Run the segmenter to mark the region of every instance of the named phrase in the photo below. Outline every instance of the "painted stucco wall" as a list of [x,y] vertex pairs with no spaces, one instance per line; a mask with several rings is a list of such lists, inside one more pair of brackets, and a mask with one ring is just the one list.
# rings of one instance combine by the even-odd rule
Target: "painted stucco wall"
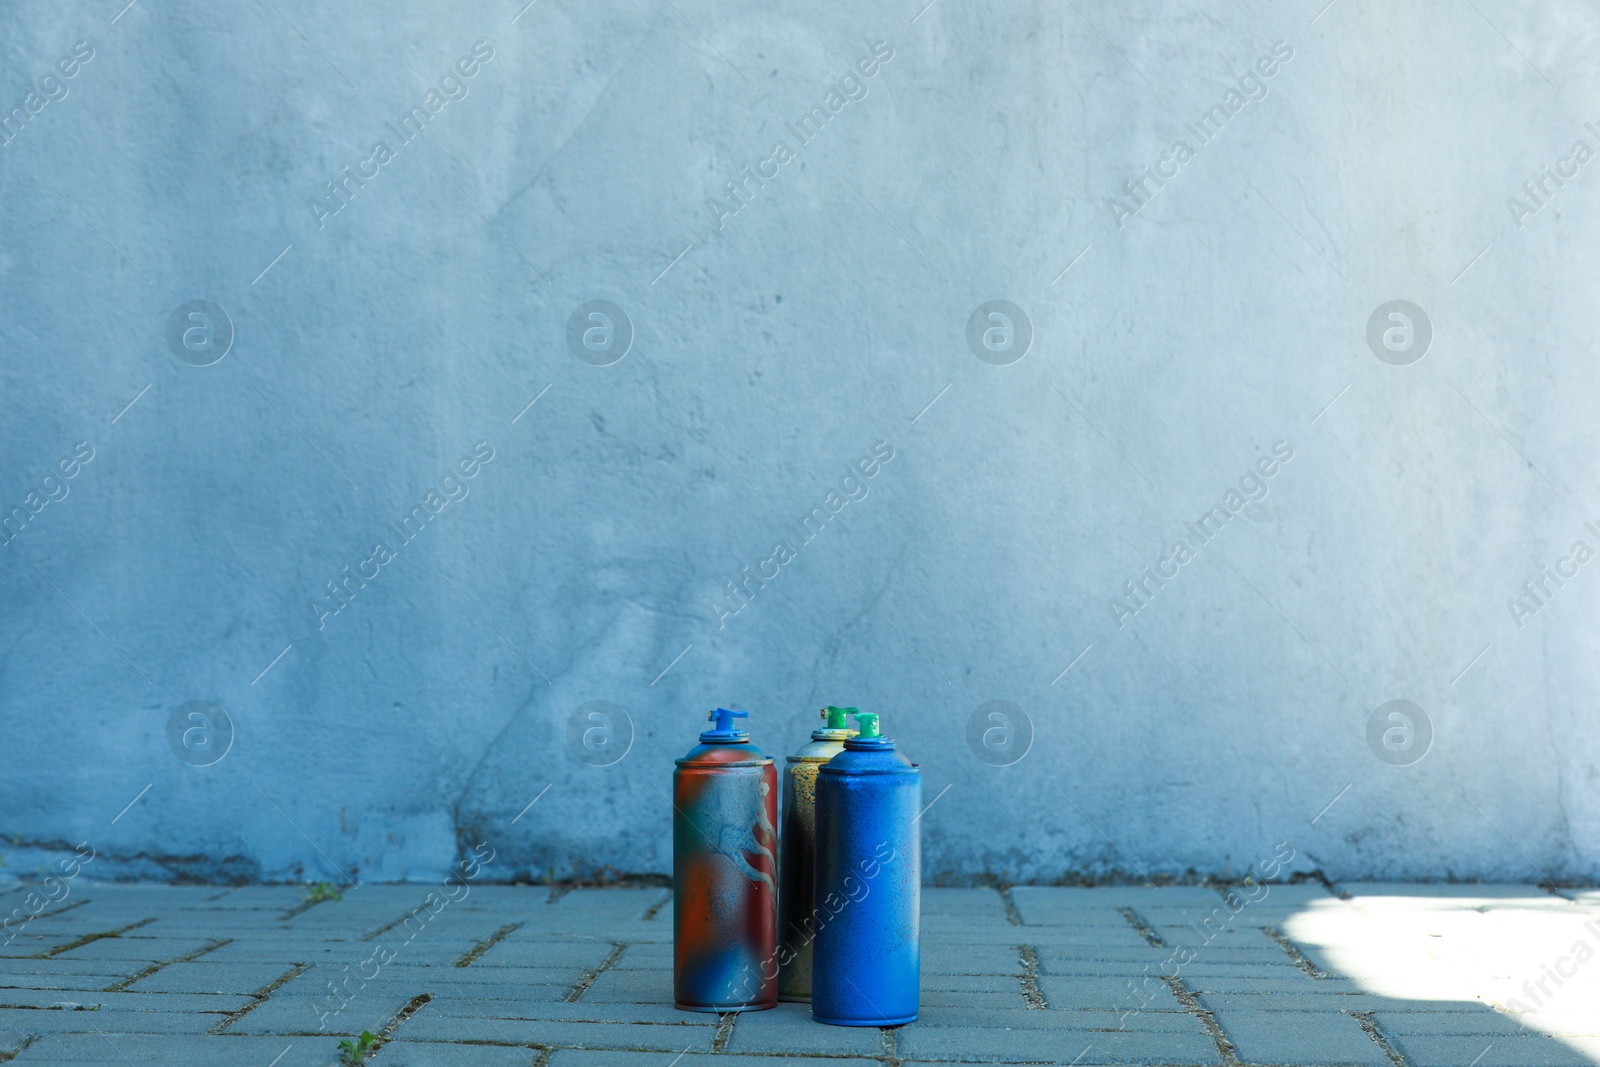
[[769,755],[798,748],[826,702],[873,709],[926,776],[925,870],[939,882],[1240,874],[1287,842],[1295,868],[1336,877],[1570,879],[1600,876],[1600,737],[1594,705],[1600,573],[1595,292],[1600,288],[1600,14],[1584,2],[962,3],[755,5],[712,0],[347,5],[68,0],[0,15],[0,195],[0,604],[0,833],[10,875],[87,842],[93,877],[435,880],[479,840],[497,850],[491,877],[594,877],[670,870],[669,773],[714,705],[741,706]]

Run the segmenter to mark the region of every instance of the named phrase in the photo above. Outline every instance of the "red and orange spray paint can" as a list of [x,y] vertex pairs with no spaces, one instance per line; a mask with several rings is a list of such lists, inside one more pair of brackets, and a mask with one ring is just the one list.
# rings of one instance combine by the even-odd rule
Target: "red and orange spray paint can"
[[674,992],[676,1008],[689,1011],[726,1012],[772,1008],[777,1002],[776,900],[778,783],[774,762],[749,742],[749,732],[733,727],[733,720],[748,713],[718,708],[707,715],[715,725],[700,735],[700,743],[676,762],[673,785],[674,822]]

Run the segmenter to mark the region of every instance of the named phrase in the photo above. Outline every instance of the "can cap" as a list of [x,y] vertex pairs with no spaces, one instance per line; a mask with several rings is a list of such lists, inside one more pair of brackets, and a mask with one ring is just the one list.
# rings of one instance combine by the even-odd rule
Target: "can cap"
[[849,726],[848,721],[849,716],[858,714],[858,709],[854,707],[839,707],[830,705],[821,710],[821,717],[826,720],[825,730],[848,730]]
[[859,729],[858,735],[847,738],[844,743],[847,749],[859,751],[894,751],[894,740],[881,734],[878,714],[854,712]]
[[732,743],[748,741],[749,736],[748,730],[734,728],[732,719],[742,717],[748,717],[748,712],[718,708],[708,713],[707,720],[714,720],[715,724],[714,728],[700,733],[701,743]]

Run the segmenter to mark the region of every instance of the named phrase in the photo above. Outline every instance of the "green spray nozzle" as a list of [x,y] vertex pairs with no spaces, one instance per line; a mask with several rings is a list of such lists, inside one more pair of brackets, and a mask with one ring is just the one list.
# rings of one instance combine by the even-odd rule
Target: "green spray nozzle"
[[831,730],[848,730],[849,726],[848,720],[849,716],[858,714],[858,709],[851,707],[839,707],[830,705],[822,709],[821,716],[826,722],[825,728]]
[[858,739],[864,740],[881,737],[879,725],[879,717],[877,713],[853,712],[858,725]]

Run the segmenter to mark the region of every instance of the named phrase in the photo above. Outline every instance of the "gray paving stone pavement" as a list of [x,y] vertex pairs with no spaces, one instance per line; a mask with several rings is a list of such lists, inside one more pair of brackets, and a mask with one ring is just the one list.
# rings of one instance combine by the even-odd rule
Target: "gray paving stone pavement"
[[339,1062],[338,1042],[370,1029],[381,1041],[366,1061],[383,1067],[760,1067],[991,1063],[1172,1067],[1531,1067],[1600,1063],[1600,893],[1517,886],[1316,885],[967,889],[925,890],[922,1016],[894,1030],[815,1025],[804,1005],[724,1017],[678,1012],[671,1005],[671,908],[665,888],[572,889],[482,885],[443,905],[431,886],[351,887],[340,900],[311,903],[301,887],[184,887],[82,883],[68,900],[9,930],[0,954],[0,1063],[321,1067]]

